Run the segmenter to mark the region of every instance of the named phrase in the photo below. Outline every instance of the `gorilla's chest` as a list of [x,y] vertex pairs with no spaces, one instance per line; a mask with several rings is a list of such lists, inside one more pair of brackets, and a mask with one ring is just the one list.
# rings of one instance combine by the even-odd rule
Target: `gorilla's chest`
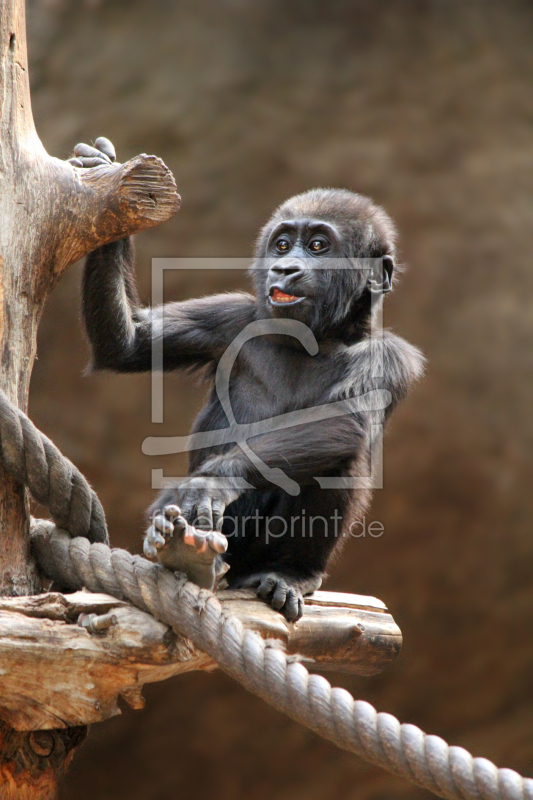
[[257,421],[294,410],[312,407],[322,401],[335,381],[335,359],[328,355],[310,356],[304,352],[259,341],[250,343],[244,347],[233,368],[229,383],[229,395],[236,421],[240,423]]

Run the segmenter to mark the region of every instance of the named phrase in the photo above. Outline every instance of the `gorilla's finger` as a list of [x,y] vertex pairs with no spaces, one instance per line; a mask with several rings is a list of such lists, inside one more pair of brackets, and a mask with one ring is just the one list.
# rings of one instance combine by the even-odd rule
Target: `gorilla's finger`
[[200,533],[192,526],[189,526],[183,538],[184,543],[195,548],[198,553],[203,553],[207,551],[208,545],[207,536]]
[[81,160],[75,157],[71,157],[73,158],[68,159],[68,163],[69,163],[73,166],[75,166],[81,168],[83,167],[83,164]]
[[218,532],[215,531],[208,534],[207,539],[209,547],[217,553],[222,553],[226,552],[228,546],[228,542],[225,536]]
[[213,519],[212,506],[210,498],[204,495],[200,500],[197,507],[197,519],[194,525],[202,530],[213,531]]
[[147,538],[143,541],[143,552],[146,557],[154,560],[157,556],[157,551],[155,547],[149,542]]
[[164,507],[163,512],[168,519],[173,520],[181,515],[181,511],[180,507],[175,504],[169,504]]
[[277,582],[276,578],[272,576],[265,576],[261,582],[257,591],[257,595],[261,598],[266,600],[274,589]]
[[196,497],[190,496],[183,501],[181,507],[181,515],[190,523],[193,521],[192,517],[196,507]]
[[107,163],[111,163],[111,160],[108,155],[96,148],[91,146],[84,143],[78,143],[74,148],[73,152],[75,156],[82,156],[86,158],[99,158],[106,161]]
[[208,549],[208,545],[207,536],[202,534],[195,530],[194,538],[195,542],[195,546],[198,553],[205,553]]
[[196,545],[195,534],[195,530],[193,526],[187,525],[186,529],[183,536],[183,541],[186,545],[194,547]]
[[161,534],[154,526],[150,526],[146,533],[145,541],[148,541],[153,547],[157,549],[161,549],[166,544],[166,540]]
[[174,524],[163,515],[157,515],[153,520],[153,525],[161,534],[165,536],[169,536],[173,533],[174,529]]
[[173,520],[174,528],[174,533],[177,534],[183,533],[187,528],[188,524],[186,519],[181,515],[177,517]]
[[95,142],[95,146],[98,150],[106,155],[113,163],[116,159],[116,154],[114,146],[110,140],[105,137],[98,137]]
[[212,500],[212,513],[213,525],[212,529],[220,531],[222,527],[223,521],[223,517],[225,509],[225,504],[220,500]]
[[278,581],[277,585],[274,592],[271,602],[271,606],[276,610],[280,610],[285,604],[288,599],[290,592],[286,583],[282,581]]
[[109,166],[110,162],[102,157],[87,157],[81,156],[79,160],[81,161],[84,168],[90,168],[100,166]]
[[287,593],[284,611],[284,614],[287,620],[292,622],[296,621],[299,617],[299,596],[293,589],[289,589]]

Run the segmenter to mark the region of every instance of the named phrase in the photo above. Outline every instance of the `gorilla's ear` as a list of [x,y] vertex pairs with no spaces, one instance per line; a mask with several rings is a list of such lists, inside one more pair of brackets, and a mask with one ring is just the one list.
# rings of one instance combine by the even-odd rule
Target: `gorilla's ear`
[[368,287],[370,292],[378,294],[383,294],[389,292],[392,288],[392,276],[394,268],[394,263],[393,258],[389,255],[387,255],[382,258],[382,263],[373,267],[368,283]]

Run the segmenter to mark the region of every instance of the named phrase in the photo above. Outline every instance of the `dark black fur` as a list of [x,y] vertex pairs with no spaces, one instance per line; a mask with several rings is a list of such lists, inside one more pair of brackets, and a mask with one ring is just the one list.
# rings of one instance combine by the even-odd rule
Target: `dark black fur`
[[[371,290],[391,288],[395,230],[387,214],[368,199],[347,191],[317,189],[290,199],[279,208],[261,232],[256,246],[255,296],[243,293],[225,294],[165,305],[164,331],[161,309],[141,309],[135,288],[132,247],[128,239],[101,248],[88,257],[84,275],[83,304],[85,320],[93,351],[93,368],[129,372],[150,371],[152,334],[163,338],[164,370],[209,366],[212,375],[221,356],[237,334],[251,321],[268,318],[293,318],[308,324],[319,344],[319,354],[311,356],[291,336],[262,336],[251,340],[242,348],[231,376],[231,401],[237,423],[250,423],[288,412],[359,395],[372,388],[387,388],[393,397],[386,418],[422,369],[423,359],[417,350],[398,337],[386,331],[382,340],[370,341]],[[370,414],[356,413],[318,423],[309,423],[256,437],[249,442],[256,454],[271,467],[279,467],[302,487],[299,495],[293,497],[264,478],[235,444],[191,453],[190,476],[243,477],[256,488],[217,496],[222,506],[226,505],[223,532],[232,534],[234,517],[245,522],[237,535],[230,535],[226,559],[231,568],[227,576],[230,585],[251,585],[294,620],[301,614],[301,595],[318,587],[342,532],[363,515],[370,499],[370,490],[320,489],[313,476],[367,476],[370,439]],[[214,389],[194,425],[195,432],[227,428],[228,422]],[[154,505],[154,510],[174,501],[186,510],[190,522],[199,511],[198,490],[186,487],[163,492]],[[384,258],[382,276],[359,270],[322,270],[331,259]],[[342,518],[335,536],[332,524],[326,537],[318,524],[311,538],[301,521],[304,509],[306,517]],[[272,306],[268,296],[274,284],[287,294],[305,295],[305,300],[294,306]],[[258,525],[255,515],[281,518],[270,524],[270,531],[281,530],[282,519],[293,526],[284,537],[267,537],[264,523]],[[378,382],[371,377],[370,354],[373,347],[382,349],[384,377]],[[310,250],[313,236],[326,243],[324,253]],[[289,249],[275,250],[281,235]],[[382,412],[372,412],[375,422]]]

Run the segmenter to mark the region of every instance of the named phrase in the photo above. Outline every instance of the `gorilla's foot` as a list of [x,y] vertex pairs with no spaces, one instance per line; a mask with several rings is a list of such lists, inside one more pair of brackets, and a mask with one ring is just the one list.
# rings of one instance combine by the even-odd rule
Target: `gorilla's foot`
[[188,524],[177,505],[171,504],[164,507],[161,513],[154,516],[152,525],[148,529],[145,535],[143,549],[145,556],[153,560],[157,560],[170,570],[184,572],[190,580],[202,588],[212,589],[222,566],[221,554],[227,550],[227,538],[218,531],[205,532],[197,529]]
[[230,582],[230,588],[251,588],[256,590],[257,595],[273,608],[283,614],[289,622],[296,622],[302,617],[304,606],[304,595],[311,593],[320,587],[322,580],[320,576],[308,578],[298,578],[290,577],[281,573],[271,571],[258,573]]

